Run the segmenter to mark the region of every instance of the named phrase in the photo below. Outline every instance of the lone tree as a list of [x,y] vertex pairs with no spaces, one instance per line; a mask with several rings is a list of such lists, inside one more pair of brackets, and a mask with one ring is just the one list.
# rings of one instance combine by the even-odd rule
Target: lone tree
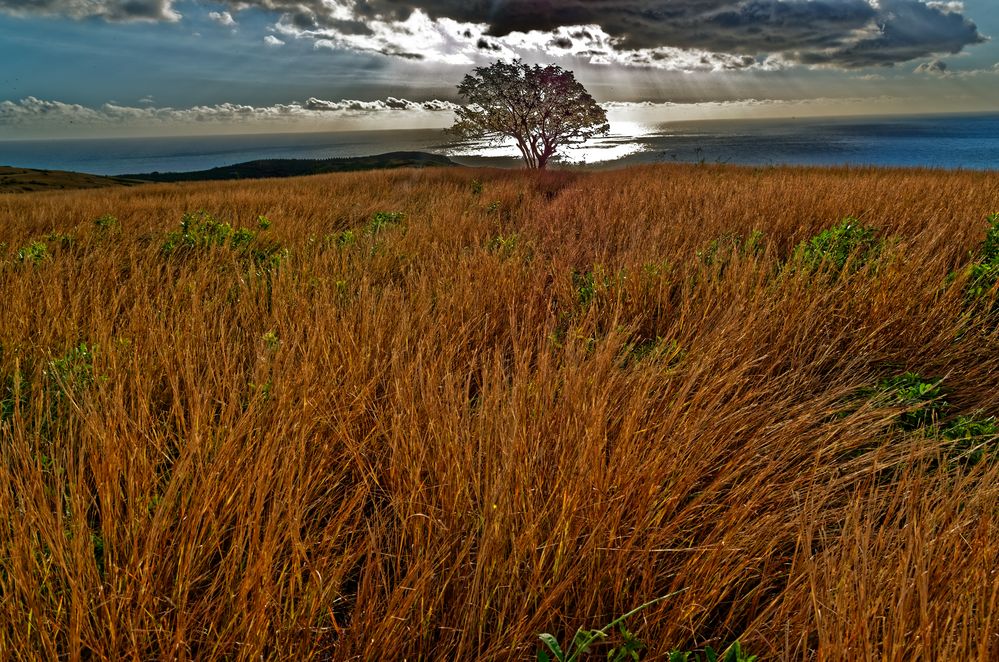
[[562,146],[582,143],[597,135],[606,134],[609,129],[605,112],[577,80],[572,72],[555,65],[529,66],[517,60],[509,63],[498,61],[488,66],[476,68],[473,73],[467,74],[458,88],[458,93],[469,102],[457,110],[456,121],[449,131],[465,139],[484,139],[498,142],[510,137],[515,141],[527,166],[536,169],[543,169]]

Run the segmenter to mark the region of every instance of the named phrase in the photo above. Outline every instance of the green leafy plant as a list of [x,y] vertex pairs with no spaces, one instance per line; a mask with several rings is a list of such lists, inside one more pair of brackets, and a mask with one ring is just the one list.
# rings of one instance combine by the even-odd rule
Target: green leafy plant
[[234,249],[249,244],[253,239],[255,235],[252,231],[244,228],[234,229],[229,223],[223,222],[204,210],[184,213],[178,230],[168,233],[162,248],[164,254],[170,255],[183,250],[201,249],[228,245]]
[[987,220],[989,227],[984,241],[979,249],[976,262],[969,267],[968,279],[965,288],[965,295],[968,300],[975,300],[985,295],[993,290],[999,282],[999,213],[988,215]]
[[481,181],[477,179],[473,179],[471,183],[471,190],[474,195],[480,195],[483,191],[483,185]]
[[262,335],[262,340],[266,348],[270,350],[273,350],[278,348],[280,344],[280,339],[277,333],[273,330],[269,330]]
[[624,662],[628,660],[638,660],[640,651],[646,646],[624,627],[625,620],[651,606],[678,594],[678,591],[645,603],[620,616],[601,628],[590,630],[579,628],[568,646],[563,649],[555,636],[549,633],[540,633],[539,638],[547,650],[539,649],[537,657],[538,662],[576,662],[589,652],[592,647],[607,640],[616,627],[623,643],[614,647],[607,653],[607,659],[617,662]]
[[581,308],[586,308],[594,301],[598,294],[604,292],[613,286],[614,281],[603,265],[598,264],[588,271],[572,271],[572,280],[576,293],[577,302]]
[[17,250],[16,259],[22,263],[38,264],[50,258],[47,242],[35,240]]
[[500,254],[506,256],[513,252],[517,245],[519,240],[519,235],[515,233],[506,236],[502,235],[498,235],[489,241],[489,246],[490,250]]
[[[204,210],[184,214],[178,230],[168,233],[162,247],[163,254],[167,256],[214,247],[225,247],[238,252],[242,258],[250,261],[257,276],[268,274],[279,266],[290,254],[279,242],[259,239],[257,232],[248,228],[236,227],[222,221]],[[258,220],[258,225],[262,230],[270,227],[270,221],[261,216]]]
[[356,234],[351,230],[345,230],[334,235],[330,235],[329,239],[332,244],[338,247],[348,246],[356,243]]
[[393,226],[399,225],[404,220],[405,216],[402,212],[376,212],[372,217],[366,229],[367,234],[377,234]]
[[48,374],[55,379],[63,388],[68,389],[87,386],[94,381],[94,355],[97,348],[83,342],[69,350],[66,354],[51,361],[49,365]]
[[883,249],[883,242],[879,240],[875,229],[861,224],[859,220],[853,217],[848,217],[838,224],[821,232],[798,246],[795,252],[800,264],[811,269],[826,269],[833,274],[839,274],[849,265],[851,271],[855,271],[878,259]]
[[939,430],[942,436],[953,443],[949,454],[964,464],[969,465],[975,465],[985,459],[986,453],[994,453],[999,447],[999,423],[995,417],[983,417],[977,414],[959,416],[946,424]]
[[918,428],[934,424],[950,406],[944,398],[940,380],[926,379],[913,372],[907,372],[901,375],[882,380],[871,394],[876,403],[881,406],[906,408],[897,419],[897,426],[905,431],[912,431]]
[[988,215],[986,220],[989,225],[986,237],[980,249],[980,255],[983,260],[988,262],[999,263],[999,212]]
[[97,230],[103,232],[108,232],[120,229],[120,224],[117,218],[110,214],[105,214],[93,220],[94,225]]
[[946,454],[950,461],[968,465],[976,464],[986,458],[986,453],[996,449],[999,439],[999,423],[995,417],[987,417],[978,412],[953,416],[952,405],[944,398],[945,391],[940,380],[927,379],[913,372],[906,373],[880,381],[876,387],[861,390],[861,395],[877,406],[903,409],[891,425],[898,430],[952,442],[947,449]]
[[755,662],[758,656],[750,655],[742,649],[740,642],[736,641],[722,653],[718,653],[712,647],[706,647],[704,651],[704,656],[702,657],[695,652],[674,650],[670,652],[667,662]]

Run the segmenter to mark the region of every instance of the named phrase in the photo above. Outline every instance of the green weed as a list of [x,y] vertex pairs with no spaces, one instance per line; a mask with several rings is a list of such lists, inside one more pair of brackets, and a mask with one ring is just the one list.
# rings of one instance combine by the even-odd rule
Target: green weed
[[58,383],[63,390],[70,391],[88,386],[95,381],[94,362],[94,355],[97,348],[84,342],[69,350],[66,354],[51,361],[47,373],[51,377]]
[[980,298],[992,291],[999,282],[999,213],[988,215],[987,221],[989,225],[986,237],[978,251],[976,262],[969,267],[969,275],[965,290],[966,299],[972,301]]
[[640,659],[639,652],[645,648],[645,644],[636,638],[624,625],[625,621],[632,616],[651,606],[678,594],[678,591],[668,595],[657,598],[635,608],[599,629],[588,630],[583,628],[578,629],[569,645],[564,650],[554,635],[547,633],[540,634],[539,638],[548,650],[540,649],[537,656],[538,662],[552,662],[553,657],[556,662],[576,662],[589,653],[591,648],[606,641],[617,627],[622,642],[607,652],[607,659],[616,662],[623,662]]
[[184,213],[178,230],[168,233],[162,247],[163,253],[167,256],[183,251],[209,248],[215,246],[228,246],[234,249],[244,247],[250,244],[256,236],[254,232],[246,228],[236,228],[203,210]]
[[901,375],[883,380],[870,392],[876,404],[885,407],[905,408],[897,420],[897,426],[904,431],[912,431],[922,427],[934,425],[950,406],[944,399],[940,380],[926,379],[913,372],[907,372]]
[[730,647],[720,654],[710,647],[705,648],[703,657],[694,652],[671,651],[668,657],[668,662],[755,662],[758,656],[750,655],[742,649],[740,642],[736,641]]
[[999,423],[995,417],[985,417],[978,412],[954,415],[952,406],[944,397],[945,393],[940,380],[926,379],[914,372],[907,372],[901,375],[883,380],[875,388],[865,389],[860,393],[878,406],[904,409],[893,422],[893,427],[903,432],[923,434],[927,437],[950,441],[945,453],[949,461],[970,465],[976,464],[985,458],[987,452],[994,450],[999,439]]
[[94,227],[100,232],[106,233],[120,229],[120,224],[118,219],[114,216],[110,214],[105,214],[93,220]]
[[391,227],[401,224],[405,217],[404,213],[398,212],[376,212],[372,217],[366,228],[366,233],[370,235],[375,235]]
[[825,269],[834,274],[842,273],[848,265],[851,271],[856,271],[879,258],[883,250],[883,243],[877,236],[877,231],[860,223],[859,219],[848,217],[837,225],[821,232],[797,247],[795,253],[799,264],[813,270]]
[[47,242],[35,240],[17,250],[16,259],[22,263],[38,264],[50,258]]

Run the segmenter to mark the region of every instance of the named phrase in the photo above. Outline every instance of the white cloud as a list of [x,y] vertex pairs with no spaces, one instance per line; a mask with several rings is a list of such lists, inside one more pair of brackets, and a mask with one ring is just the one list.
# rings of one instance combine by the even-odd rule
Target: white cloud
[[6,130],[16,135],[78,132],[114,134],[184,133],[199,132],[198,127],[206,131],[217,132],[232,129],[274,126],[278,125],[305,130],[336,130],[342,127],[355,128],[384,128],[384,123],[411,128],[438,126],[442,127],[450,123],[455,104],[437,99],[420,102],[391,97],[372,101],[350,100],[331,101],[313,97],[303,102],[257,106],[229,103],[181,108],[146,106],[130,106],[108,103],[95,107],[29,97],[16,101],[0,101],[0,134]]
[[266,35],[263,40],[265,45],[273,47],[279,47],[285,45],[285,42],[278,38],[272,35]]
[[229,11],[225,11],[221,12],[213,11],[208,14],[209,19],[222,26],[227,27],[235,27],[237,23]]

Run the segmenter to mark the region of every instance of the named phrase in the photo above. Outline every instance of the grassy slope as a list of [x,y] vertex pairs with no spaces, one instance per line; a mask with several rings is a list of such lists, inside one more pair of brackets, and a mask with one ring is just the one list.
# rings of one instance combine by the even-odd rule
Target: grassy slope
[[[961,278],[943,285],[983,239],[985,214],[999,209],[999,178],[995,174],[662,166],[591,174],[427,170],[348,174],[257,183],[210,183],[50,195],[0,196],[1,377],[6,399],[0,425],[0,653],[43,660],[88,653],[95,658],[531,659],[542,630],[565,636],[579,626],[597,626],[655,596],[684,589],[630,622],[657,660],[670,648],[741,641],[765,659],[994,660],[999,652],[999,462],[966,469],[931,461],[940,441],[891,428],[897,412],[871,404],[841,414],[846,396],[906,369],[946,378],[949,400],[959,411],[999,414],[999,334],[995,323],[965,315]],[[850,213],[893,238],[878,265],[836,279],[784,267],[797,244]],[[184,212],[199,208],[251,229],[260,214],[274,222],[247,250],[221,247],[162,255],[161,246]],[[760,251],[721,250],[708,265],[702,253],[715,238],[764,231]],[[16,248],[51,232],[75,237],[49,242],[49,257],[31,265],[14,259]],[[379,211],[404,212],[404,221],[368,235],[363,230]],[[260,261],[269,241],[290,251],[276,271]],[[121,231],[91,223],[106,212],[118,216]]]
[[55,170],[41,170],[0,166],[0,193],[34,192],[39,191],[77,189],[101,188],[133,185],[139,183],[126,179]]

